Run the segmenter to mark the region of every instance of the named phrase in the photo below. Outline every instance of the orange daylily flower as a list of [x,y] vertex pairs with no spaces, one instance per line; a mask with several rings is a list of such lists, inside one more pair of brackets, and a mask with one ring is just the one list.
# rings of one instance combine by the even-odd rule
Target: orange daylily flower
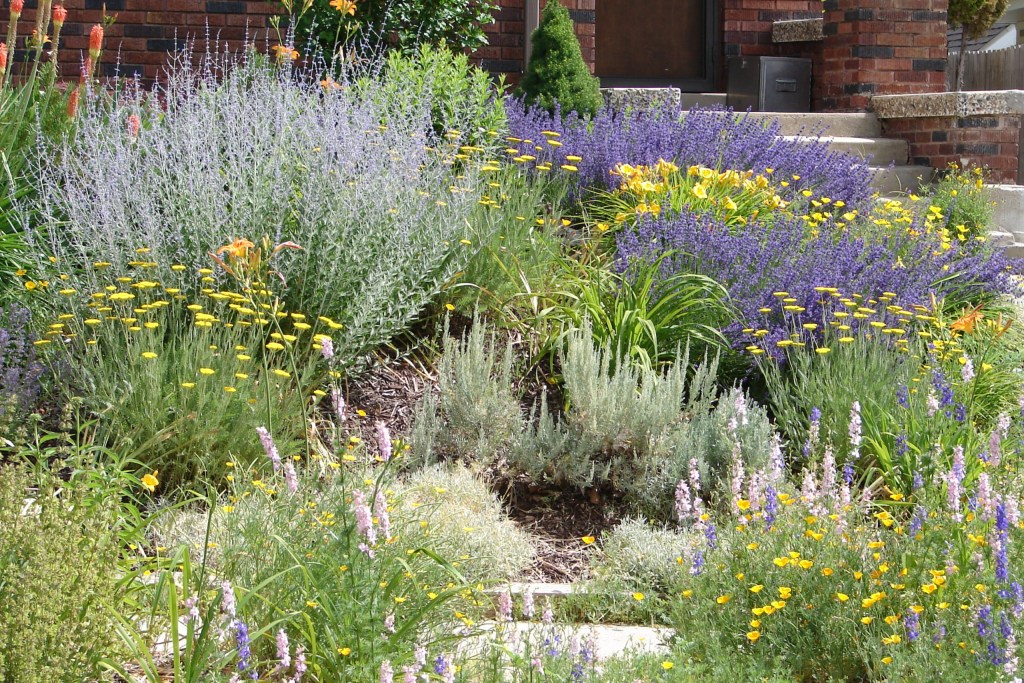
[[338,10],[342,15],[346,14],[354,16],[356,11],[356,3],[352,0],[332,0],[330,6]]
[[957,320],[950,324],[950,329],[956,331],[960,331],[966,334],[972,334],[978,321],[984,317],[982,311],[983,305],[978,305],[974,309]]

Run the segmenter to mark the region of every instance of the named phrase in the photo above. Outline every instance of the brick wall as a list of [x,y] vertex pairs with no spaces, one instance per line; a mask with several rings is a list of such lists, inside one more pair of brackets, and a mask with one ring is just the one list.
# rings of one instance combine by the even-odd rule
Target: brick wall
[[869,4],[859,0],[824,0],[824,39],[815,61],[814,103],[816,109],[828,111],[868,111],[871,95],[938,92],[945,90],[947,12],[948,0],[877,0]]
[[723,39],[724,53],[726,57],[790,54],[792,47],[772,44],[772,24],[776,21],[821,17],[821,0],[722,0],[722,13],[724,34]]
[[[117,20],[107,31],[101,63],[102,75],[113,75],[118,61],[121,75],[139,75],[147,79],[156,78],[167,59],[168,53],[178,49],[187,37],[205,37],[208,25],[211,34],[228,43],[232,49],[240,49],[247,34],[251,37],[258,32],[260,38],[264,37],[270,16],[275,13],[275,4],[260,0],[106,0],[107,15],[116,15]],[[72,78],[78,74],[81,62],[88,50],[88,37],[91,26],[101,21],[103,0],[63,0],[69,15],[61,34],[60,59],[63,76]],[[37,0],[26,0],[26,8],[19,23],[19,32],[23,38],[34,23]],[[10,0],[0,0],[4,10],[1,16],[6,19]]]
[[977,116],[964,118],[946,117],[921,117],[883,120],[883,135],[908,140],[912,163],[942,169],[952,162],[965,166],[972,165],[989,167],[995,181],[1005,183],[1016,183],[1018,179],[1018,157],[1021,123],[1019,116]]

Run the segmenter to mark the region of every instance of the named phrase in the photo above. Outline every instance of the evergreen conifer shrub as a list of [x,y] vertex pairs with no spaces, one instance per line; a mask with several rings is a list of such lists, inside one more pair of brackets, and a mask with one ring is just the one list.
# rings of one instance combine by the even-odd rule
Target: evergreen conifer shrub
[[522,94],[527,105],[536,105],[553,113],[557,104],[565,115],[573,110],[581,115],[594,115],[603,103],[598,79],[591,75],[583,59],[581,49],[568,12],[557,0],[548,1],[539,25],[532,35],[532,52],[521,86]]

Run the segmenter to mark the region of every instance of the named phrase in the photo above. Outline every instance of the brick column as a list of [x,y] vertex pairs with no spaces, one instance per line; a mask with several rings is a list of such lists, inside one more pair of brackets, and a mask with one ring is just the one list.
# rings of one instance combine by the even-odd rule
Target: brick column
[[947,12],[948,0],[877,0],[868,7],[860,0],[824,0],[824,39],[819,59],[815,65],[814,106],[819,111],[868,111],[872,95],[940,92],[945,90]]
[[816,18],[821,16],[821,0],[722,0],[722,14],[724,27],[723,44],[725,57],[746,56],[779,55],[780,48],[772,42],[772,26],[775,21]]

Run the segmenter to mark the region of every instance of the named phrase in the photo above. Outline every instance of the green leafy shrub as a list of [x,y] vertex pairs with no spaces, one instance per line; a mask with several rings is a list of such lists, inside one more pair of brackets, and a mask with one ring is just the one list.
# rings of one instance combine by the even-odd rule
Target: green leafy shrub
[[458,131],[460,146],[494,146],[507,128],[505,111],[502,102],[503,80],[495,85],[488,73],[470,64],[467,54],[455,52],[443,41],[438,47],[425,43],[409,56],[397,51],[389,54],[383,66],[383,74],[375,77],[365,77],[356,83],[365,90],[367,98],[381,102],[390,117],[418,119],[428,110],[434,134],[445,136],[451,131]]
[[527,105],[535,105],[553,112],[557,105],[564,114],[574,111],[582,115],[594,115],[603,104],[598,79],[591,75],[584,61],[569,13],[557,0],[551,0],[546,5],[539,25],[532,37],[532,51],[521,85],[521,91]]
[[8,465],[0,467],[0,595],[0,681],[7,683],[76,683],[86,680],[100,680],[102,659],[115,654],[110,608],[120,600],[116,567],[119,554],[117,508],[112,499],[103,504],[88,500],[84,491],[48,473],[34,476],[20,466]]
[[457,51],[471,50],[488,44],[483,26],[491,23],[498,4],[487,1],[465,0],[362,0],[302,0],[302,8],[293,0],[278,3],[292,16],[297,44],[310,53],[317,52],[329,62],[335,57],[348,58],[347,50],[355,50],[364,55],[385,50],[395,50],[410,54],[415,53],[421,44],[447,44]]

